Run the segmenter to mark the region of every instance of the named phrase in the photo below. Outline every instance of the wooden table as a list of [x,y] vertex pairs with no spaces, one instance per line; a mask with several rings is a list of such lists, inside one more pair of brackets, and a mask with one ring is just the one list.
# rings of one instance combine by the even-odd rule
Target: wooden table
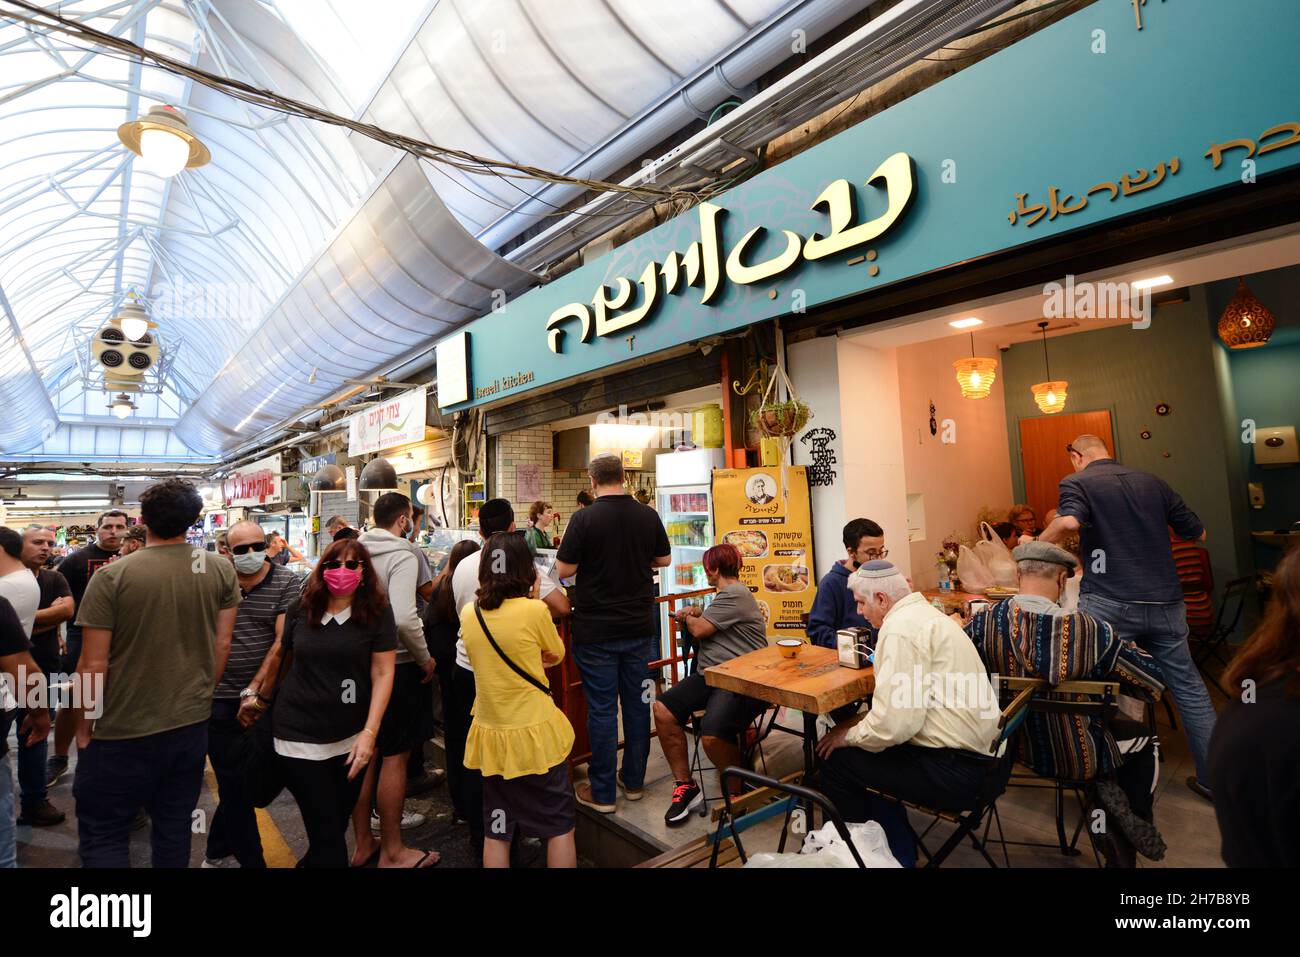
[[801,711],[804,719],[804,783],[811,781],[815,765],[816,720],[818,716],[869,696],[874,688],[874,674],[872,668],[856,669],[839,666],[837,652],[832,649],[805,644],[795,658],[785,659],[775,645],[760,649],[703,670],[706,684],[772,704]]
[[985,601],[992,605],[1010,596],[1015,592],[1007,591],[990,595],[960,591],[948,591],[937,589],[925,589],[921,593],[928,602],[932,602],[934,598],[939,598],[943,605],[945,613],[957,612],[964,615],[966,603],[972,601]]

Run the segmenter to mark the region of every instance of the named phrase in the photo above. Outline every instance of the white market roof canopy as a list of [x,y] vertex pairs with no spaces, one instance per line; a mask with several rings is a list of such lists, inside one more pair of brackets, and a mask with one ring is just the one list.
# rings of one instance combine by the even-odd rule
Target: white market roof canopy
[[[492,252],[540,219],[542,184],[450,171],[336,127],[254,107],[153,66],[11,18],[29,11],[0,0],[0,407],[0,460],[212,460],[341,390],[345,379],[369,375],[489,308],[495,289],[512,295],[537,279]],[[193,65],[440,145],[575,175],[609,176],[636,156],[610,153],[610,143],[659,142],[791,54],[785,17],[808,25],[808,40],[867,6],[862,0],[393,0],[336,0],[72,0],[57,12]],[[163,358],[144,380],[132,419],[114,420],[88,349],[89,339],[135,293],[150,307]],[[212,154],[211,164],[165,179],[148,172],[118,140],[115,130],[158,104],[179,107]]]

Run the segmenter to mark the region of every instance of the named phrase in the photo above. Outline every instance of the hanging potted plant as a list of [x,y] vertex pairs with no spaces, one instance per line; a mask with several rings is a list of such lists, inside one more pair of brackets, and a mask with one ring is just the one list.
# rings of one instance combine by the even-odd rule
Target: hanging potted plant
[[[764,435],[789,440],[801,431],[812,416],[809,406],[798,398],[792,383],[786,374],[782,363],[778,362],[773,370],[759,406],[751,414],[750,423]],[[779,402],[776,388],[778,381],[783,382],[788,399]]]
[[802,431],[812,414],[807,404],[795,397],[783,402],[773,402],[765,400],[751,415],[751,423],[763,434],[770,437],[790,438]]

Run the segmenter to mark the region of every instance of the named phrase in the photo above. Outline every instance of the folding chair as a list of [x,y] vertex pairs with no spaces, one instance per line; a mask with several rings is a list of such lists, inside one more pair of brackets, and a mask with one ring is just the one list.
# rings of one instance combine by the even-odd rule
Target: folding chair
[[[967,837],[992,868],[997,866],[986,847],[991,825],[996,821],[1006,867],[1010,864],[996,802],[1006,788],[1015,756],[1012,739],[1028,714],[1028,707],[1033,696],[1039,689],[1048,686],[1042,679],[1004,679],[998,690],[1003,701],[1009,695],[1011,700],[1004,705],[998,724],[998,731],[987,756],[982,756],[983,772],[976,802],[972,808],[960,811],[936,809],[900,798],[875,788],[865,788],[869,792],[934,819],[920,835],[908,824],[918,848],[926,859],[926,867],[938,867]],[[923,840],[941,819],[956,825],[955,830],[938,850],[931,855]],[[981,823],[986,824],[983,837],[978,833]],[[1007,682],[1016,682],[1015,688]]]
[[[817,806],[821,809],[825,819],[832,823],[840,837],[848,846],[854,860],[859,868],[865,869],[866,865],[853,842],[849,831],[841,815],[827,797],[819,792],[796,784],[784,782],[740,768],[730,767],[721,772],[724,808],[712,840],[713,847],[709,867],[716,868],[720,847],[728,834],[738,852],[743,866],[748,860],[740,835],[743,831],[779,814],[785,815],[777,853],[784,852],[794,808],[802,803],[805,807]],[[729,782],[732,777],[760,788],[765,788],[786,794],[783,798],[768,805],[738,816],[733,813]]]
[[[773,706],[764,710],[748,725],[740,748],[745,765],[753,767],[756,754],[766,774],[767,769],[762,747],[763,742],[771,732],[780,711],[779,707]],[[706,784],[706,771],[714,768],[704,766],[702,740],[702,722],[705,712],[701,710],[692,713],[686,729],[693,737],[690,771],[697,779],[706,805],[721,799],[721,795],[710,798]]]
[[[765,773],[767,769],[761,744],[771,732],[780,711],[780,707],[772,706],[760,713],[748,727],[752,734],[747,733],[739,745],[746,765],[753,766],[755,753],[759,756]],[[701,724],[705,711],[699,710],[692,713],[684,730],[693,737],[690,768],[692,776],[697,778],[706,808],[710,801],[717,801],[721,796],[709,797],[702,751],[702,729]],[[679,629],[685,676],[693,674],[696,668],[698,650],[689,631],[684,627]],[[770,712],[770,718],[765,724],[764,719]]]
[[1207,631],[1192,630],[1190,636],[1198,642],[1199,647],[1193,658],[1206,680],[1226,698],[1231,700],[1231,696],[1223,689],[1216,677],[1209,672],[1207,666],[1211,658],[1226,666],[1226,662],[1220,654],[1220,650],[1235,631],[1241,618],[1246,598],[1254,577],[1248,576],[1231,580],[1225,587],[1213,626]]
[[[1029,705],[1029,712],[1070,715],[1079,718],[1086,724],[1095,718],[1100,721],[1103,735],[1109,733],[1111,722],[1118,710],[1120,683],[1116,680],[1086,681],[1068,681],[1050,687],[1041,679],[1001,677],[999,681],[1003,688],[1011,691],[1033,684],[1034,695]],[[1078,856],[1077,842],[1092,809],[1098,806],[1095,773],[1089,777],[1075,778],[1064,776],[1048,778],[1050,785],[1011,783],[1017,787],[1051,787],[1055,793],[1055,819],[1058,841],[1055,845],[1038,842],[1007,841],[1003,844],[1039,847],[1058,847],[1064,856]],[[1080,819],[1068,844],[1065,832],[1065,793],[1067,789],[1075,793],[1080,809]],[[1094,833],[1089,829],[1090,843],[1098,866],[1103,863]],[[1032,772],[1026,775],[1014,774],[1012,780],[1042,777]]]

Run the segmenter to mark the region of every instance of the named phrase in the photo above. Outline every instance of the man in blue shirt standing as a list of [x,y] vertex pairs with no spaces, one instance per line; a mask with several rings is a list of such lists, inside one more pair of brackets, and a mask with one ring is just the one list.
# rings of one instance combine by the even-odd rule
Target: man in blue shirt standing
[[1121,637],[1133,640],[1157,660],[1180,713],[1196,766],[1196,775],[1186,779],[1190,789],[1209,800],[1207,755],[1216,716],[1204,682],[1192,658],[1188,644],[1186,608],[1171,549],[1169,529],[1185,540],[1205,540],[1205,526],[1176,492],[1156,476],[1117,464],[1100,437],[1084,434],[1066,447],[1076,474],[1064,477],[1059,486],[1058,514],[1039,539],[1056,543],[1077,529],[1084,570],[1078,610],[1112,624]]
[[874,521],[864,518],[854,518],[843,527],[843,540],[848,558],[835,563],[820,581],[809,617],[806,633],[811,643],[823,647],[836,648],[836,631],[852,627],[871,628],[870,623],[856,612],[856,600],[848,587],[849,575],[865,562],[884,559],[888,552],[884,545],[883,529]]

